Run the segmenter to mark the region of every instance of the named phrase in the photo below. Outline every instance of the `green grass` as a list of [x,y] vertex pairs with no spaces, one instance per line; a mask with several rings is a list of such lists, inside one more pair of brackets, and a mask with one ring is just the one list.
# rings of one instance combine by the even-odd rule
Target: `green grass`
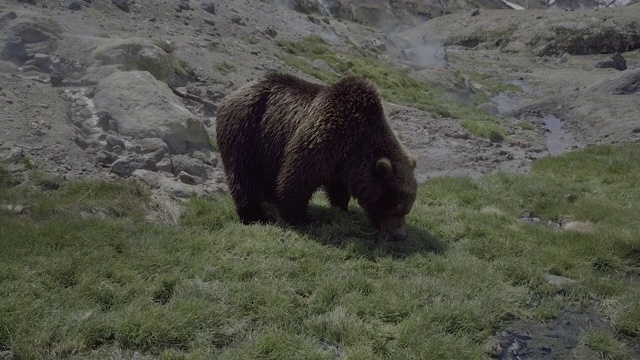
[[235,66],[226,62],[224,62],[222,63],[217,65],[216,68],[222,75],[227,75],[235,71],[237,71],[236,70]]
[[391,64],[383,62],[376,57],[361,51],[356,51],[352,53],[342,53],[332,50],[327,42],[318,36],[312,35],[299,42],[280,41],[276,43],[286,52],[278,57],[289,66],[296,68],[327,83],[337,82],[337,77],[325,71],[314,69],[306,59],[315,60],[324,60],[337,74],[355,74],[364,76],[370,80],[379,88],[382,95],[387,101],[416,108],[424,111],[437,118],[443,117],[466,120],[463,124],[471,133],[477,136],[484,136],[484,133],[476,133],[477,126],[467,127],[468,122],[482,122],[484,128],[490,124],[494,127],[502,128],[498,119],[477,108],[473,105],[451,99],[445,90],[427,82],[416,80],[409,69],[397,67]]
[[[640,239],[639,145],[595,147],[535,162],[531,174],[497,174],[477,180],[466,178],[437,178],[422,185],[408,221],[410,238],[404,243],[388,243],[371,231],[360,209],[352,201],[350,214],[326,208],[327,201],[318,193],[310,211],[325,220],[313,228],[293,228],[281,224],[244,226],[238,222],[230,197],[224,193],[190,200],[180,226],[149,224],[144,217],[149,195],[132,182],[70,182],[53,191],[0,185],[0,204],[19,204],[27,207],[20,215],[0,208],[0,344],[22,358],[107,358],[120,354],[130,358],[135,351],[164,359],[187,358],[254,359],[331,359],[336,351],[351,359],[476,359],[484,357],[483,342],[514,318],[553,319],[568,302],[586,306],[593,303],[618,332],[614,337],[594,329],[583,336],[585,358],[625,358],[624,343],[640,340]],[[549,221],[570,220],[592,223],[594,233],[571,232],[544,225]],[[559,290],[545,281],[547,272],[578,281]],[[528,211],[541,218],[540,224],[530,224],[518,218]]]

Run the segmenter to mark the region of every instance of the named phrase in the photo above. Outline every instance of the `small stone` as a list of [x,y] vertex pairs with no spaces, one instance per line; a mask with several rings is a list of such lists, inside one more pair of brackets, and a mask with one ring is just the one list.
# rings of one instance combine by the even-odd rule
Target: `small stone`
[[88,108],[84,108],[79,112],[79,116],[83,119],[85,120],[89,119],[93,116],[92,112]]
[[576,283],[577,281],[572,279],[561,276],[550,274],[546,274],[545,276],[547,280],[548,283],[552,285],[559,286],[570,285]]
[[277,35],[277,31],[269,27],[264,32],[264,33],[272,38],[275,38]]
[[202,94],[202,90],[193,84],[188,84],[186,87],[186,89],[187,93],[199,96]]
[[104,150],[100,150],[96,155],[96,161],[101,164],[109,165],[119,159],[118,155],[109,152]]
[[81,10],[82,8],[81,4],[76,1],[74,1],[69,4],[68,8],[73,11]]
[[129,1],[127,0],[112,0],[113,3],[120,9],[126,12],[129,12]]
[[178,179],[179,177],[180,181],[186,184],[192,185],[196,185],[197,183],[196,178],[193,176],[183,171],[182,171],[178,174]]
[[242,26],[246,26],[246,24],[242,21],[241,17],[235,16],[237,17],[232,17],[230,20],[234,23]]
[[209,25],[211,26],[215,26],[215,22],[212,20],[208,19],[204,19],[204,22]]
[[215,15],[216,13],[216,11],[215,4],[208,2],[210,3],[204,3],[202,6],[203,9],[207,12]]
[[169,157],[165,157],[159,161],[156,165],[156,169],[159,171],[170,173],[172,172],[172,162],[170,158]]
[[592,223],[588,222],[576,221],[570,221],[563,225],[563,229],[567,231],[571,231],[590,234],[595,233],[595,227]]
[[471,17],[478,16],[480,14],[480,10],[477,8],[473,10],[471,14]]

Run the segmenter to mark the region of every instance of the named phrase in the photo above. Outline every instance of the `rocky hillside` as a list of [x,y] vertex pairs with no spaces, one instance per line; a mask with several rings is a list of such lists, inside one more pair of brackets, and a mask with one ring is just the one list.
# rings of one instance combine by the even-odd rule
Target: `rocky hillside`
[[[0,103],[2,107],[0,155],[19,179],[36,170],[64,179],[88,177],[134,177],[165,194],[183,197],[226,189],[213,140],[217,102],[245,83],[273,71],[292,72],[313,81],[332,82],[347,72],[362,74],[373,80],[383,93],[392,127],[419,158],[419,179],[423,180],[442,175],[480,175],[499,170],[526,171],[535,158],[598,142],[638,141],[633,109],[638,97],[635,69],[638,63],[640,5],[571,11],[507,9],[501,1],[469,2],[354,1],[271,0],[218,2],[187,0],[158,2],[152,6],[140,1],[24,1],[9,0],[0,5]],[[564,124],[560,133],[549,130],[549,115]],[[615,51],[620,58],[606,60]]]

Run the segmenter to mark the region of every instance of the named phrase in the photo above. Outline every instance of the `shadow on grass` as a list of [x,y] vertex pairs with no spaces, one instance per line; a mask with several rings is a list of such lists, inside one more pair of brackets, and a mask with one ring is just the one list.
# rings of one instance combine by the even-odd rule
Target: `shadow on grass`
[[442,254],[446,249],[445,244],[422,227],[410,224],[407,225],[408,237],[405,241],[393,241],[389,237],[374,229],[362,209],[356,206],[351,206],[348,212],[316,204],[309,204],[308,215],[316,220],[312,224],[306,225],[292,226],[280,220],[275,224],[280,227],[288,229],[310,238],[325,246],[332,246],[342,249],[349,249],[359,255],[370,259],[378,257],[405,258],[415,254],[425,254],[429,253]]

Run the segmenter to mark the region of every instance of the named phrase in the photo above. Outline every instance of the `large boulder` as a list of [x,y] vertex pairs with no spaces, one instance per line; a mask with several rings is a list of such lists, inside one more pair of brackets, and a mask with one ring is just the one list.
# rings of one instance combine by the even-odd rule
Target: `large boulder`
[[603,80],[595,83],[589,86],[586,91],[596,94],[605,95],[627,95],[637,93],[640,91],[640,67],[630,70],[628,70],[613,78]]
[[0,14],[0,60],[8,60],[18,64],[22,64],[37,53],[48,53],[56,49],[57,45],[62,29],[56,21],[50,18],[40,17],[30,14],[18,14],[13,11],[6,11]]
[[97,85],[94,100],[95,107],[98,112],[102,111],[115,123],[116,131],[120,134],[134,139],[159,138],[166,143],[171,153],[176,154],[183,153],[198,149],[210,149],[210,139],[203,125],[181,102],[166,84],[156,79],[147,71],[115,72],[104,79]]
[[110,40],[95,49],[93,53],[93,58],[100,61],[101,65],[117,65],[122,71],[141,70],[148,71],[157,79],[162,81],[166,80],[173,74],[175,69],[171,57],[163,49],[144,39],[134,38]]
[[623,71],[627,69],[627,64],[625,58],[619,53],[615,53],[607,59],[601,61],[596,64],[594,68],[613,68],[618,70]]

